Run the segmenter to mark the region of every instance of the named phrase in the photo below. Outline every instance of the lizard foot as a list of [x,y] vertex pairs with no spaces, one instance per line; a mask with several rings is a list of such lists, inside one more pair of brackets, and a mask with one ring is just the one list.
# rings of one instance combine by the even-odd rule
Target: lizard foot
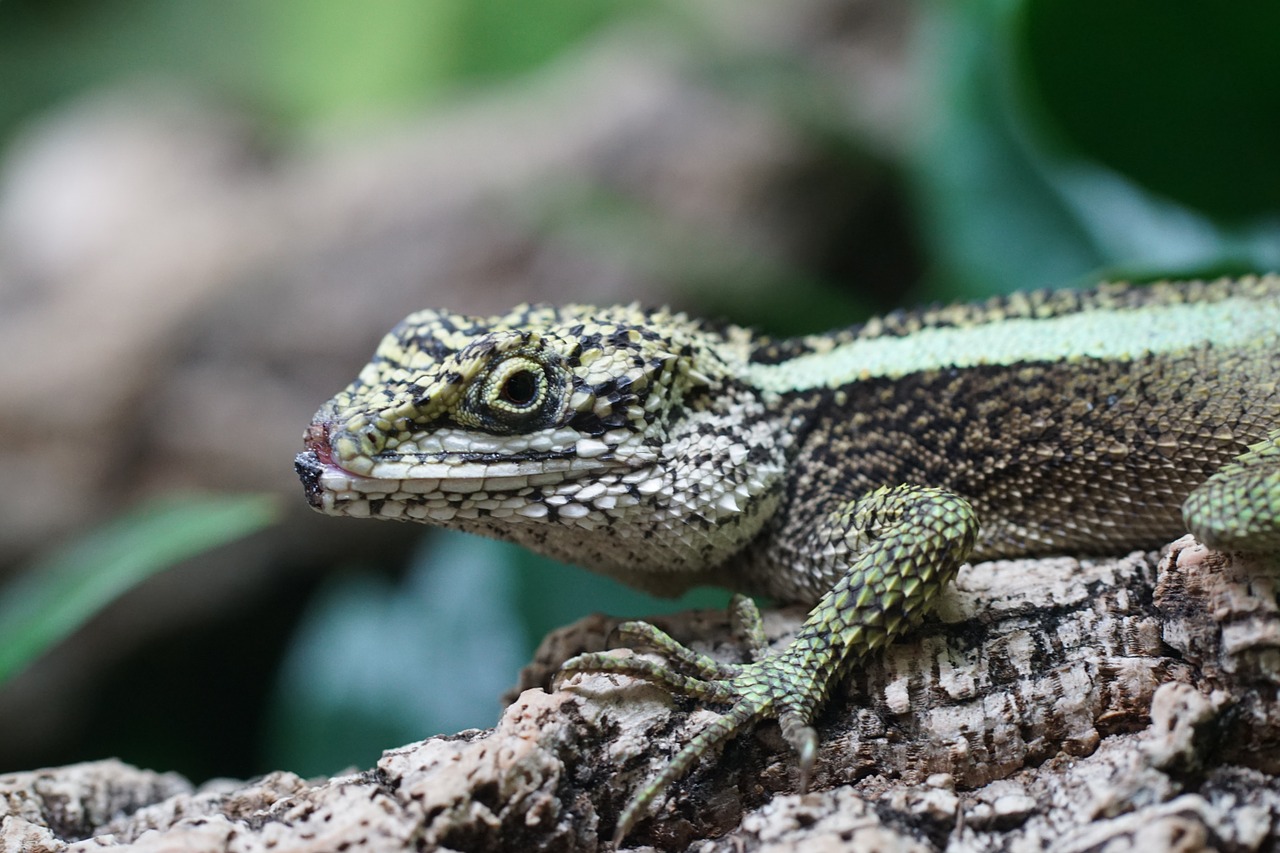
[[800,771],[800,790],[805,791],[817,753],[818,737],[810,723],[814,708],[824,700],[828,685],[816,685],[806,665],[804,650],[793,645],[775,655],[767,655],[767,643],[758,609],[752,599],[736,594],[730,606],[735,633],[744,639],[751,660],[747,663],[723,663],[686,647],[661,630],[645,622],[625,622],[616,629],[621,638],[633,645],[662,653],[670,661],[666,665],[636,657],[620,658],[607,653],[580,654],[564,664],[561,676],[576,672],[619,673],[641,678],[664,687],[674,694],[728,706],[729,710],[686,743],[658,775],[635,793],[618,819],[613,840],[618,845],[653,802],[700,759],[716,753],[728,741],[763,718],[777,717],[784,737],[797,753]]

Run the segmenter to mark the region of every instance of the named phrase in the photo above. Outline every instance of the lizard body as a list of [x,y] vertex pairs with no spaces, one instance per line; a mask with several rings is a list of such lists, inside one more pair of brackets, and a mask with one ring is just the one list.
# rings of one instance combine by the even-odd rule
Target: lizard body
[[312,506],[331,514],[415,520],[505,538],[649,590],[672,594],[699,583],[817,605],[791,647],[765,656],[753,604],[734,604],[753,646],[751,663],[728,666],[697,655],[644,623],[627,623],[623,635],[666,653],[672,665],[600,655],[580,655],[565,669],[628,672],[730,708],[689,743],[618,819],[619,839],[659,793],[701,756],[758,719],[775,715],[800,757],[802,787],[817,747],[810,721],[844,668],[920,620],[966,559],[1058,553],[1112,553],[1161,545],[1186,528],[1216,547],[1280,553],[1280,277],[1018,294],[977,304],[896,313],[833,333],[778,341],[656,309],[527,306],[491,319],[419,311],[391,331],[357,379],[317,413],[296,464]]

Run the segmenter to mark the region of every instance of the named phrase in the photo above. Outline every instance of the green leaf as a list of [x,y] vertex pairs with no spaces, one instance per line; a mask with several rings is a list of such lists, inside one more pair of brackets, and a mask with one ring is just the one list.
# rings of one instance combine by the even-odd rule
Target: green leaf
[[1280,4],[1267,0],[1206,3],[1201,0],[1165,0],[1141,3],[1116,3],[1111,0],[1031,0],[1024,4],[1020,47],[1029,91],[1039,96],[1041,110],[1063,137],[1081,152],[1134,179],[1149,190],[1222,219],[1241,220],[1273,214],[1280,205],[1280,62],[1276,62],[1276,35],[1280,30]]
[[935,264],[929,297],[942,300],[969,298],[1030,288],[1060,286],[1075,281],[1109,260],[1076,210],[1063,197],[1055,174],[1048,170],[1025,127],[1026,117],[1010,83],[1009,17],[1018,4],[999,0],[981,0],[970,3],[939,3],[928,5],[927,48],[919,53],[920,71],[929,93],[923,132],[911,155],[924,235]]
[[0,684],[9,679],[49,647],[72,633],[106,605],[143,580],[190,557],[268,526],[278,517],[275,500],[267,495],[174,497],[148,504],[95,530],[77,542],[28,568],[0,591]]

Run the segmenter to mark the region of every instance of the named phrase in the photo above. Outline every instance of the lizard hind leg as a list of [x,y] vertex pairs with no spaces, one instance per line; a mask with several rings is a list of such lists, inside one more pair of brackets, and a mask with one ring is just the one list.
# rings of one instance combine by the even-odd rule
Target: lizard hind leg
[[679,694],[730,707],[728,711],[691,739],[661,772],[634,795],[619,818],[616,839],[623,837],[663,792],[704,756],[717,752],[724,743],[762,718],[779,718],[785,739],[798,753],[801,785],[806,786],[817,754],[817,735],[811,724],[846,666],[877,649],[919,621],[953,577],[977,540],[978,524],[972,508],[963,499],[939,489],[907,485],[882,488],[808,517],[807,532],[796,548],[815,562],[832,562],[818,570],[839,573],[840,580],[822,597],[790,644],[775,654],[765,654],[758,613],[748,599],[734,599],[734,618],[751,647],[751,662],[726,665],[688,649],[646,623],[627,623],[619,633],[665,654],[671,663],[594,653],[577,656],[564,664],[563,672],[599,671],[629,674],[651,681]]
[[1266,439],[1249,447],[1248,451],[1210,477],[1189,495],[1182,507],[1184,521],[1188,529],[1202,542],[1214,548],[1276,554],[1280,552],[1280,428],[1269,433]]

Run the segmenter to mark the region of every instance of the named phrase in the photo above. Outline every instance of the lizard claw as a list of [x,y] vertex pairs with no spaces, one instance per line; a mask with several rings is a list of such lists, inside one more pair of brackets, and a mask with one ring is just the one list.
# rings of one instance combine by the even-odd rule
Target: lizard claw
[[825,693],[825,686],[810,678],[787,651],[766,657],[767,646],[754,603],[747,599],[748,604],[735,600],[731,608],[742,634],[747,638],[753,660],[744,664],[723,664],[683,646],[658,629],[643,622],[626,623],[619,632],[650,647],[657,646],[670,658],[667,664],[637,657],[616,657],[607,653],[586,653],[566,662],[561,672],[605,672],[631,675],[663,686],[674,694],[730,706],[727,712],[698,732],[652,780],[636,791],[619,816],[614,835],[615,844],[620,843],[658,798],[703,758],[718,753],[725,743],[764,718],[778,717],[785,738],[797,753],[800,770],[799,787],[806,791],[817,755],[818,737],[804,706],[814,707]]
[[818,743],[817,732],[803,715],[796,711],[789,710],[782,713],[779,718],[780,727],[784,738],[796,753],[800,772],[798,784],[799,793],[807,793],[817,755]]

